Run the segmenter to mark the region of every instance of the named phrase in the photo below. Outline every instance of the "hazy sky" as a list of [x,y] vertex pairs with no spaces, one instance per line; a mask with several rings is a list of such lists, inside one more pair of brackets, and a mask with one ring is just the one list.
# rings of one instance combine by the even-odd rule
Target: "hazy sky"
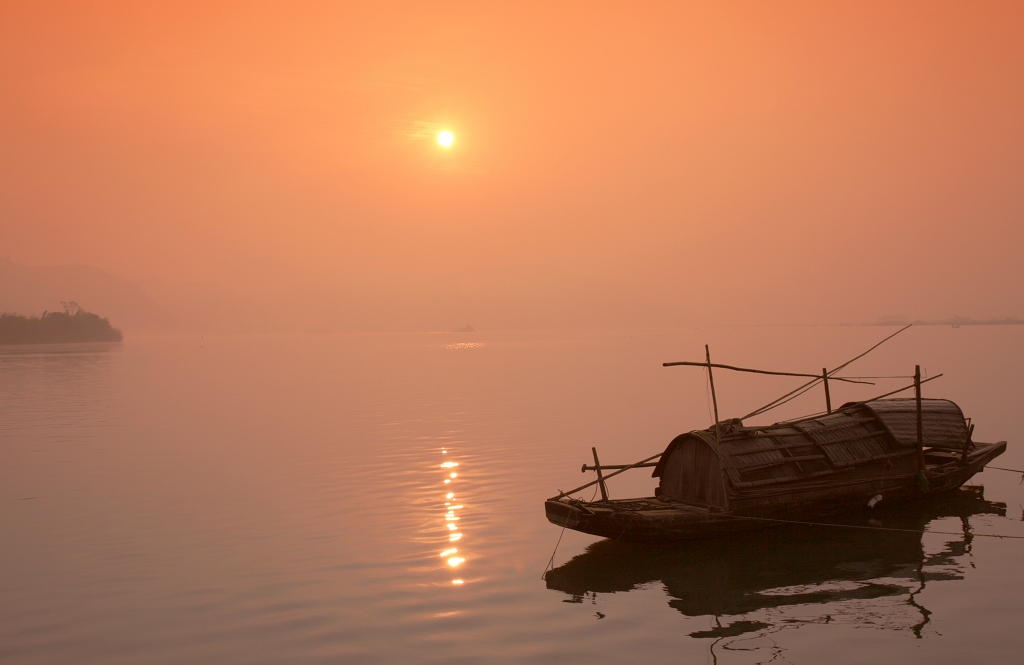
[[[1024,4],[1015,2],[488,3],[33,2],[0,0],[0,255],[27,265],[87,264],[137,282],[173,310],[249,326],[322,326],[333,329],[445,329],[470,322],[483,328],[565,325],[656,325],[695,322],[862,321],[893,313],[917,317],[1024,315],[1024,228]],[[455,133],[455,144],[444,150],[434,139],[442,128]]]

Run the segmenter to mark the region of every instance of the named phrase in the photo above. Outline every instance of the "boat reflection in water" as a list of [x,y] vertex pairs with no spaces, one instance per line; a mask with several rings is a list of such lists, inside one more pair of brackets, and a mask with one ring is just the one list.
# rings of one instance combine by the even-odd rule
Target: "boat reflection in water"
[[[629,591],[660,580],[671,599],[669,605],[687,616],[713,616],[715,622],[706,630],[690,633],[693,638],[747,639],[807,623],[844,622],[912,632],[920,639],[931,614],[916,597],[929,581],[963,579],[973,537],[968,519],[976,514],[1005,516],[1006,504],[986,501],[981,486],[967,486],[928,501],[871,513],[871,520],[841,522],[894,529],[924,530],[933,519],[959,518],[962,536],[929,535],[926,549],[922,534],[913,532],[801,526],[768,529],[724,539],[668,545],[644,545],[605,540],[592,544],[585,552],[546,574],[547,587],[571,595],[566,602],[596,601],[597,594]],[[932,527],[941,531],[957,531],[955,520]]]

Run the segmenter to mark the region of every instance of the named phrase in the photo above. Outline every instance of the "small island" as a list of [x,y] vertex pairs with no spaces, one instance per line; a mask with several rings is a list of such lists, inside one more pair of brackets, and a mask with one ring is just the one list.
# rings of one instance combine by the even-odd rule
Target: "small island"
[[62,302],[64,312],[44,312],[40,317],[28,317],[10,313],[0,313],[0,345],[56,343],[96,342],[118,342],[123,340],[123,333],[111,325],[108,319],[86,311],[74,302]]

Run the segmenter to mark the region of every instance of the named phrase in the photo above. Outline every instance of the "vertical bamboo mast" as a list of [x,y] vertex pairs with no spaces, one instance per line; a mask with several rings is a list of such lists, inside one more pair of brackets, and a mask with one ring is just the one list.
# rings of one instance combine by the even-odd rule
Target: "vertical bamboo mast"
[[822,378],[824,386],[825,395],[827,411],[830,414],[832,411],[828,375],[827,368],[822,368]]
[[596,473],[597,473],[599,486],[602,497],[602,501],[608,501],[609,498],[606,485],[596,450],[596,447],[592,447]]
[[716,442],[720,449],[721,442],[717,401],[714,383],[709,348],[707,344],[705,345],[706,353],[706,360],[712,399],[714,411]]
[[966,465],[967,461],[967,457],[969,450],[972,445],[972,438],[975,425],[972,423],[968,429],[966,440],[965,440],[960,461],[960,465]]
[[[707,368],[714,411],[716,446],[717,450],[715,451],[721,461],[722,458],[721,447],[721,435],[719,423],[719,416],[710,355],[709,346],[705,345]],[[725,470],[720,461],[722,475],[720,480],[723,484],[724,497],[725,501],[725,508],[728,509],[730,501],[728,491],[725,490],[725,478],[724,474]]]
[[920,366],[916,364],[915,369],[914,381],[916,404],[916,431],[917,439],[916,443],[918,467],[919,474],[924,474],[925,464],[923,446],[923,421],[922,406],[921,383],[921,375]]

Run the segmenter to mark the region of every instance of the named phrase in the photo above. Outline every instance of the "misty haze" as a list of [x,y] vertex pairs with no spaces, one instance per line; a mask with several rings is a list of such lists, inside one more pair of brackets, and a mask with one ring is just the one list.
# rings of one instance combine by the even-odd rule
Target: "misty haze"
[[305,663],[1016,662],[1020,648],[1024,475],[1019,399],[1024,392],[1024,41],[1024,7],[1013,3],[568,3],[0,2],[0,663]]

